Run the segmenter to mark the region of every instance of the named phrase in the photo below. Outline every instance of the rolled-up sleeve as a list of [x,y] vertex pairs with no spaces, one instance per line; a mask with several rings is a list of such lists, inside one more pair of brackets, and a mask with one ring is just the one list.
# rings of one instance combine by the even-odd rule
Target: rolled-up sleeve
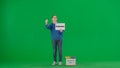
[[44,26],[48,29],[51,29],[52,27],[52,25],[50,24],[48,24]]

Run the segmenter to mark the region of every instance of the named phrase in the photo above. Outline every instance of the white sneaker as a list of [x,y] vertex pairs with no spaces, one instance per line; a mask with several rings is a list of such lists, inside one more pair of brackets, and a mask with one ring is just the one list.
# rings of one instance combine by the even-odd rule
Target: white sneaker
[[62,62],[59,62],[60,67],[62,64]]
[[55,61],[52,63],[53,66],[57,64]]

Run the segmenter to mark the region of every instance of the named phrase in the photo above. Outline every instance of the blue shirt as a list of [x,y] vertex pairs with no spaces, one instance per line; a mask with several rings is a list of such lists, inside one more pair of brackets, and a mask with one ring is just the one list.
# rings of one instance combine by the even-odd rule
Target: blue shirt
[[55,24],[51,23],[52,24],[47,24],[46,27],[48,29],[52,32],[51,33],[52,40],[61,40],[62,39],[63,31],[61,33],[60,30],[55,30]]

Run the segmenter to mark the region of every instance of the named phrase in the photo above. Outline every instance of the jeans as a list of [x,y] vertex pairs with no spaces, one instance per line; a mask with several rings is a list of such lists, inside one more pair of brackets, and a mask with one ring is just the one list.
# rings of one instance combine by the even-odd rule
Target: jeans
[[52,40],[53,51],[53,55],[54,61],[58,61],[56,60],[57,54],[57,50],[58,48],[59,58],[59,62],[63,61],[62,60],[62,40]]

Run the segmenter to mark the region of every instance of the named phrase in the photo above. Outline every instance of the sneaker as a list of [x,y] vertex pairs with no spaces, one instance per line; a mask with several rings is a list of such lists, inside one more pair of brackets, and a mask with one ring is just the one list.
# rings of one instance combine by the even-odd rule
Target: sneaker
[[57,64],[55,61],[52,63],[53,66]]
[[62,64],[62,62],[59,62],[60,67]]

